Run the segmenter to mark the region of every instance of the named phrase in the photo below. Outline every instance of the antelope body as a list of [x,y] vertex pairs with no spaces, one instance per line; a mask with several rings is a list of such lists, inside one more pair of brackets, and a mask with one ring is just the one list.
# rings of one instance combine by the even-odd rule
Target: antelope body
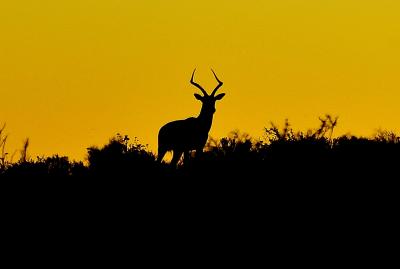
[[222,93],[215,96],[216,91],[224,84],[218,78],[213,70],[212,71],[215,77],[218,82],[218,86],[213,91],[211,95],[210,95],[198,84],[194,82],[194,75],[196,70],[194,70],[191,78],[190,83],[200,89],[203,94],[203,96],[196,93],[194,95],[196,99],[202,102],[202,107],[198,117],[193,117],[168,123],[161,128],[158,135],[158,162],[161,162],[164,156],[167,151],[173,151],[173,158],[171,162],[172,167],[176,165],[184,152],[186,159],[190,150],[196,150],[196,154],[201,153],[208,139],[208,134],[212,124],[213,116],[216,110],[215,107],[215,102],[222,99],[226,94]]

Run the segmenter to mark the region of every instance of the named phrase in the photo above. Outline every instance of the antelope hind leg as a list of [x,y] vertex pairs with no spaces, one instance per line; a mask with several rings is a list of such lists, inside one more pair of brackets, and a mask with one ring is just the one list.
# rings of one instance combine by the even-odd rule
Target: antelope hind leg
[[183,152],[181,151],[173,151],[173,157],[171,162],[171,166],[176,167],[177,164],[181,157]]

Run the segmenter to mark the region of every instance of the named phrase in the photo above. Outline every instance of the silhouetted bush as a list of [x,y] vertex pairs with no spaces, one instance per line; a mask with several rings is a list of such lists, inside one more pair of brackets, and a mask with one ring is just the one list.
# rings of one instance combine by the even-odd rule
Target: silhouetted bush
[[154,154],[148,151],[145,145],[140,144],[136,138],[132,144],[128,136],[122,136],[118,134],[118,135],[110,140],[108,144],[101,148],[94,147],[88,148],[88,166],[90,175],[96,177],[114,177],[137,178],[150,177],[156,175],[159,168],[156,163]]
[[3,177],[23,178],[21,177],[28,178],[80,178],[88,175],[88,170],[82,162],[70,162],[67,157],[62,157],[55,155],[51,157],[38,157],[36,161],[30,160],[21,160],[16,163],[10,164],[4,172],[3,170]]
[[88,148],[87,165],[80,162],[70,162],[67,157],[56,156],[37,158],[36,162],[27,157],[28,142],[25,143],[19,162],[11,163],[6,157],[4,147],[6,139],[0,128],[0,148],[2,152],[0,163],[0,176],[4,177],[83,178],[105,178],[109,180],[117,180],[140,181],[159,179],[167,180],[174,179],[195,179],[205,181],[233,181],[238,179],[242,182],[253,180],[265,182],[283,182],[287,180],[302,182],[313,180],[317,182],[344,182],[348,178],[354,180],[361,180],[371,176],[377,179],[393,178],[397,177],[397,167],[399,163],[400,149],[400,139],[395,133],[381,130],[372,138],[357,137],[348,135],[334,138],[333,133],[337,123],[337,119],[327,115],[320,119],[321,123],[318,128],[304,132],[294,131],[287,120],[281,129],[272,123],[265,131],[265,135],[262,141],[253,139],[248,135],[236,131],[221,139],[217,140],[210,138],[202,154],[192,154],[175,168],[165,163],[160,164],[156,162],[156,156],[135,138],[132,143],[128,136],[117,135],[101,148],[95,147]]

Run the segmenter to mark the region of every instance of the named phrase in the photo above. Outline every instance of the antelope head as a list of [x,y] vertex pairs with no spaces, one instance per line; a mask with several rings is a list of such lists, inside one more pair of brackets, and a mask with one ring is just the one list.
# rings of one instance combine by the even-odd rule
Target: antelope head
[[199,89],[200,89],[203,94],[204,95],[202,95],[195,93],[194,95],[196,99],[202,102],[202,105],[201,114],[206,115],[210,115],[212,116],[215,112],[216,111],[215,107],[215,103],[217,100],[221,100],[225,95],[225,93],[221,93],[215,96],[215,95],[217,91],[223,84],[223,82],[219,80],[217,76],[213,70],[211,69],[218,83],[216,87],[210,95],[204,90],[204,88],[194,81],[194,76],[196,69],[193,72],[190,83]]

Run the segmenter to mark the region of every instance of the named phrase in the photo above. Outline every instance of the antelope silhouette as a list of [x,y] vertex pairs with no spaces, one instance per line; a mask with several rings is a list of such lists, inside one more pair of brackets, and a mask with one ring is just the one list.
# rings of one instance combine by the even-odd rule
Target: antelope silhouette
[[221,93],[215,96],[216,92],[223,84],[218,78],[214,71],[211,69],[218,83],[216,87],[210,95],[204,90],[204,88],[194,81],[195,69],[192,74],[190,83],[202,91],[203,96],[196,93],[194,95],[196,99],[202,102],[202,105],[200,113],[198,117],[191,117],[184,120],[181,120],[170,122],[165,125],[159,130],[158,137],[158,157],[157,161],[161,162],[167,151],[173,151],[173,156],[171,164],[175,168],[182,155],[184,152],[184,159],[187,159],[191,150],[196,150],[196,155],[200,154],[203,150],[208,138],[208,134],[212,124],[213,116],[216,110],[215,107],[215,102],[222,99],[225,95],[225,93]]

